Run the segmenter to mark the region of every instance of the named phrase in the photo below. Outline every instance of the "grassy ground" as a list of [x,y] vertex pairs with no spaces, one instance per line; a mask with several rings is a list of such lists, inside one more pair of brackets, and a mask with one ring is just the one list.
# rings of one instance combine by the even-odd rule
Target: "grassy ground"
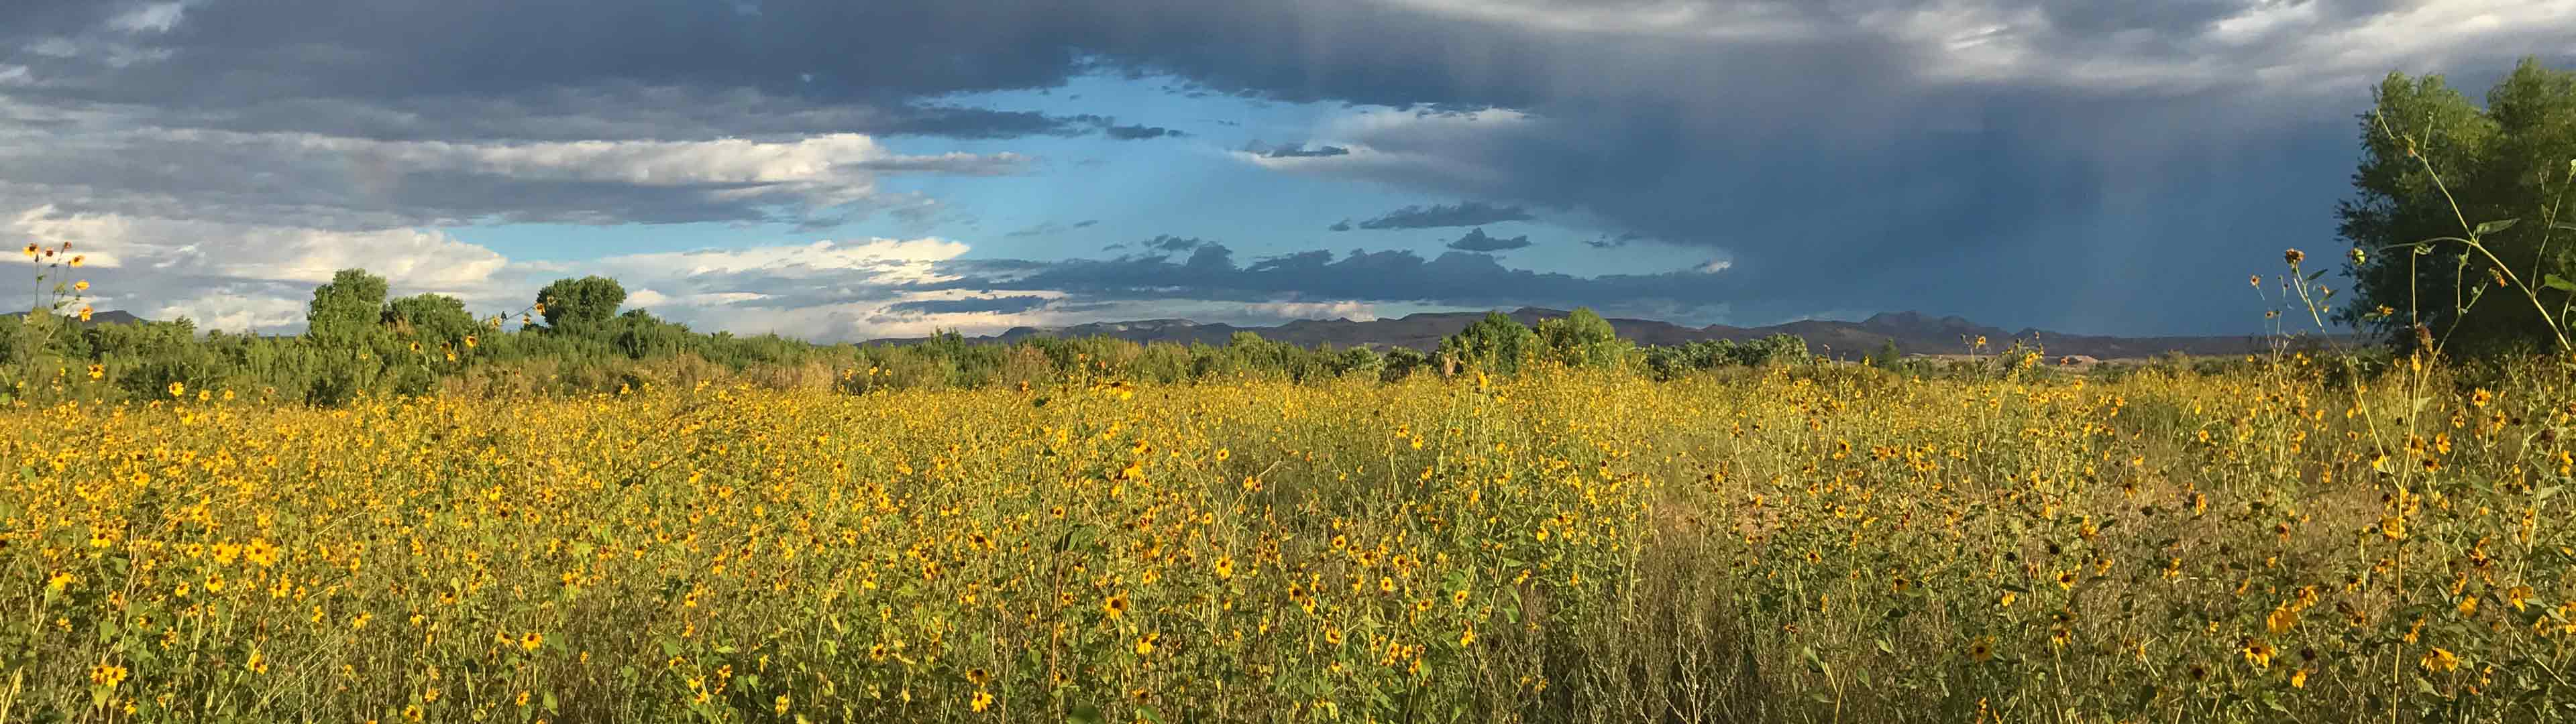
[[546,402],[406,401],[324,410],[184,398],[145,406],[69,406],[6,411],[0,449],[20,470],[0,484],[0,720],[117,721],[1239,721],[2534,721],[2576,713],[2567,644],[2576,634],[2568,429],[2576,392],[2560,369],[2538,364],[2478,387],[2408,365],[2363,385],[2327,385],[2316,363],[2293,357],[2240,375],[1917,380],[1867,368],[1747,371],[1657,384],[1622,375],[1549,372],[1510,382],[1140,387],[1090,382],[1034,389],[844,395],[706,387]]

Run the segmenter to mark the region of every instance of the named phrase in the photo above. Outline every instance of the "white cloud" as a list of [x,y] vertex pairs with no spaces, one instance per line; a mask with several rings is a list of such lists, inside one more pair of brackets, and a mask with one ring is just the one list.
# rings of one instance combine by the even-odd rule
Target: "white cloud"
[[185,317],[194,322],[199,330],[250,331],[274,331],[300,327],[304,323],[308,298],[292,295],[278,290],[246,285],[235,287],[220,287],[207,289],[196,295],[168,300],[162,303],[141,306],[130,311],[147,319],[170,320]]
[[2285,32],[2312,26],[2322,19],[2318,5],[2312,2],[2268,3],[2249,8],[2246,12],[2219,21],[2211,26],[2208,34],[2210,39],[2223,44],[2241,46],[2269,40]]
[[953,330],[969,336],[993,335],[1015,327],[1051,327],[1086,321],[1088,316],[1077,317],[1060,311],[1040,310],[1009,313],[975,312],[971,313],[889,314],[883,304],[851,303],[779,310],[746,321],[754,328],[740,331],[766,332],[830,342],[885,338],[925,337],[940,331]]
[[2326,2],[2247,1],[2233,13],[2197,26],[2139,28],[2087,35],[2055,26],[2038,5],[2016,8],[1985,2],[1950,2],[1865,13],[1858,18],[1863,27],[1899,42],[1931,50],[1917,71],[1937,82],[2052,86],[2091,93],[2140,90],[2182,92],[2212,89],[2247,92],[2346,93],[2349,85],[2389,71],[2472,58],[2500,61],[2522,53],[2576,51],[2565,29],[2576,26],[2576,3],[2565,0],[2427,0],[2400,4],[2385,12],[2331,16]]
[[854,240],[609,256],[577,262],[517,262],[441,231],[406,228],[351,232],[168,219],[40,206],[0,217],[0,233],[51,245],[69,242],[88,262],[83,277],[99,279],[93,302],[155,319],[191,318],[203,329],[285,332],[300,328],[311,289],[344,268],[362,268],[388,279],[395,295],[432,292],[459,297],[478,310],[516,307],[552,277],[598,274],[618,279],[632,291],[626,304],[709,331],[774,332],[812,339],[845,340],[955,328],[994,331],[1020,325],[1060,322],[1053,312],[921,314],[897,310],[902,303],[1022,295],[1061,299],[1061,291],[918,290],[958,278],[937,268],[968,251],[967,244],[939,238]]
[[6,228],[45,244],[69,242],[93,264],[108,268],[132,266],[168,273],[286,282],[323,282],[341,268],[363,267],[386,278],[397,287],[437,290],[466,290],[488,285],[509,262],[499,254],[441,232],[404,229],[350,232],[130,216],[112,213],[71,213],[47,204],[20,212]]
[[[902,302],[981,296],[967,291],[922,292],[908,287],[956,280],[937,266],[969,251],[968,244],[933,237],[914,239],[825,240],[796,245],[775,245],[616,255],[578,262],[545,262],[518,265],[513,271],[532,282],[540,276],[597,274],[614,278],[631,290],[628,304],[703,330],[745,333],[775,332],[806,338],[836,340],[899,334],[879,330],[891,307]],[[986,313],[986,323],[999,318]]]
[[[51,200],[84,210],[250,224],[293,218],[298,225],[348,230],[461,225],[503,221],[609,224],[641,222],[774,222],[840,219],[878,212],[917,216],[936,212],[937,202],[916,192],[880,189],[880,179],[903,174],[993,175],[1018,172],[1032,160],[1016,153],[900,154],[867,135],[840,133],[781,140],[503,142],[388,140],[298,132],[250,132],[159,127],[141,110],[101,105],[76,112],[0,101],[0,197]],[[13,128],[11,115],[39,125]]]
[[52,36],[35,40],[24,46],[23,50],[34,55],[53,58],[66,58],[75,57],[81,53],[80,45],[68,37]]
[[1379,318],[1376,312],[1377,305],[1368,302],[1350,301],[1332,302],[1278,302],[1256,303],[1242,305],[1249,311],[1259,316],[1280,319],[1312,319],[1319,320],[1348,319],[1354,321],[1371,321]]
[[760,246],[611,256],[577,264],[555,264],[548,268],[594,269],[653,280],[762,273],[792,278],[854,280],[877,285],[942,281],[953,278],[935,273],[933,264],[963,255],[970,248],[964,243],[931,237],[908,240],[877,238],[861,241],[818,241],[803,245]]
[[983,156],[961,153],[913,157],[892,152],[867,135],[844,133],[809,137],[790,142],[759,142],[741,139],[697,141],[581,141],[513,144],[424,141],[386,141],[305,134],[263,134],[207,133],[208,137],[271,138],[304,150],[370,157],[405,169],[462,171],[519,178],[603,181],[641,185],[732,184],[796,184],[865,190],[873,172],[885,170],[978,173],[1009,171],[1024,159],[1011,153]]
[[96,304],[158,319],[190,317],[203,329],[285,331],[301,325],[310,290],[343,268],[362,268],[387,279],[396,294],[432,292],[454,295],[477,306],[503,305],[528,293],[503,255],[439,231],[404,228],[354,232],[171,219],[98,212],[67,212],[52,206],[41,206],[0,217],[0,235],[19,236],[44,245],[71,243],[73,253],[85,256],[85,275],[98,277]]
[[302,151],[339,156],[396,172],[458,172],[523,180],[601,182],[648,187],[709,186],[712,198],[734,200],[779,195],[796,196],[815,209],[857,202],[876,194],[876,178],[882,173],[935,172],[987,175],[1015,172],[1027,159],[1011,153],[984,155],[961,153],[918,156],[893,153],[867,135],[843,133],[810,137],[790,142],[759,142],[741,139],[698,141],[583,141],[514,144],[425,141],[386,141],[305,134],[248,134],[180,132],[184,136],[251,138]]
[[186,6],[185,2],[172,1],[144,3],[112,17],[105,23],[109,29],[125,33],[140,34],[149,33],[156,34],[169,32],[181,22]]
[[97,36],[81,39],[58,36],[50,36],[33,41],[21,48],[34,56],[56,59],[68,59],[85,58],[94,60],[110,68],[123,68],[140,63],[165,60],[174,55],[170,48],[141,46]]

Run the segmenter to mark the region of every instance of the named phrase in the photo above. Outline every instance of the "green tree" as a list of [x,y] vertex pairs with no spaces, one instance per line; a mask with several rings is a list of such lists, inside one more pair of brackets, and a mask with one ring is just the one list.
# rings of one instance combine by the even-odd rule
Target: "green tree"
[[615,332],[609,337],[619,349],[632,359],[643,359],[654,356],[675,354],[691,350],[698,338],[684,325],[659,319],[643,309],[633,309],[619,315],[613,325]]
[[1874,366],[1881,368],[1891,368],[1899,364],[1902,359],[1902,352],[1892,337],[1884,341],[1881,347],[1869,359]]
[[1419,350],[1406,347],[1395,347],[1389,349],[1381,366],[1380,379],[1391,382],[1402,379],[1430,364],[1430,357]]
[[421,294],[394,300],[387,307],[386,320],[398,331],[426,345],[460,345],[465,337],[476,334],[480,326],[461,300],[440,294]]
[[1437,355],[1456,362],[1462,370],[1483,370],[1508,374],[1518,372],[1524,359],[1534,357],[1539,349],[1536,335],[1527,327],[1499,311],[1491,312],[1459,333],[1443,339],[1438,346]]
[[1739,363],[1750,366],[1760,366],[1772,364],[1798,364],[1811,361],[1810,353],[1803,338],[1787,333],[1777,333],[1728,348]]
[[614,279],[594,275],[575,279],[560,279],[549,284],[538,292],[538,302],[543,308],[543,316],[549,328],[570,331],[580,331],[597,325],[614,317],[626,298],[626,290]]
[[1535,333],[1551,358],[1567,366],[1603,368],[1621,365],[1633,344],[1618,337],[1611,324],[1587,307],[1580,307],[1564,318],[1542,320]]
[[1353,347],[1343,351],[1331,361],[1331,367],[1336,375],[1358,374],[1378,375],[1385,364],[1384,358],[1377,352],[1366,347]]
[[2480,352],[2559,342],[2552,323],[2563,325],[2572,288],[2550,278],[2576,277],[2576,226],[2569,214],[2576,206],[2576,80],[2576,71],[2549,69],[2527,58],[2488,92],[2482,109],[2435,74],[2415,78],[2393,73],[2377,86],[2373,111],[2362,115],[2363,156],[2352,179],[2355,194],[2338,205],[2339,232],[2358,251],[2343,262],[2358,288],[2337,316],[2405,346],[2414,344],[2416,323],[2453,350]]
[[358,268],[338,270],[331,281],[316,288],[308,308],[308,337],[318,343],[336,346],[349,346],[363,343],[380,329],[388,288],[387,280]]

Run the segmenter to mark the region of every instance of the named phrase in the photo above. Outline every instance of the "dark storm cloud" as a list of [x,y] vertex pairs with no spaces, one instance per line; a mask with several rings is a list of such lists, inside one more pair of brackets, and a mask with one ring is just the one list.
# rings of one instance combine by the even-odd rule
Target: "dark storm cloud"
[[1003,236],[1018,238],[1044,236],[1090,227],[1100,223],[1096,220],[1085,220],[1068,224],[1055,221],[1048,221],[1032,227],[1006,232]]
[[1103,131],[1108,137],[1118,140],[1141,140],[1168,137],[1178,137],[1188,135],[1184,132],[1166,128],[1136,125],[1138,126],[1108,126]]
[[1195,250],[1199,248],[1218,245],[1196,238],[1185,238],[1168,235],[1159,235],[1141,244],[1143,248],[1154,251],[1172,253]]
[[1607,249],[1623,247],[1632,242],[1643,240],[1643,236],[1633,232],[1628,232],[1615,235],[1605,234],[1596,239],[1584,240],[1585,244],[1595,249]]
[[1168,137],[1174,138],[1190,135],[1182,130],[1140,124],[1130,125],[1120,125],[1114,117],[1089,114],[1081,114],[1067,117],[1066,120],[1086,124],[1099,130],[1104,136],[1113,140],[1145,140]]
[[[1153,0],[870,2],[763,0],[754,12],[697,0],[583,4],[469,0],[233,0],[186,5],[161,26],[150,2],[16,0],[0,26],[1,119],[31,106],[65,115],[1,125],[0,185],[11,197],[243,217],[307,209],[337,225],[445,217],[626,221],[769,218],[787,198],[747,204],[710,187],[693,194],[592,180],[516,180],[476,189],[429,188],[491,179],[409,174],[359,200],[301,185],[308,179],[348,178],[300,167],[228,182],[135,160],[79,171],[80,160],[144,154],[117,144],[84,144],[93,112],[116,124],[444,141],[781,137],[833,132],[990,138],[1132,133],[1078,117],[954,105],[958,93],[1052,88],[1086,72],[1177,77],[1184,92],[1426,111],[1314,133],[1335,145],[1251,154],[1286,171],[1390,183],[1414,193],[1509,200],[1732,259],[1727,302],[1773,314],[1922,307],[1995,323],[2109,331],[2189,331],[2234,323],[2233,279],[2278,250],[2246,252],[2243,238],[2328,247],[2370,79],[2391,69],[2449,72],[2470,91],[2522,52],[2571,58],[2546,4],[2175,2],[1992,0],[1924,8],[1891,0],[1853,2],[1400,4],[1354,0],[1248,3]],[[1197,270],[1247,276],[1213,245],[1190,249]],[[1488,107],[1520,110],[1522,121],[1468,113]]]
[[1500,206],[1473,201],[1465,201],[1453,205],[1407,206],[1357,224],[1357,228],[1374,230],[1409,229],[1472,226],[1510,221],[1525,221],[1533,219],[1521,206]]
[[1315,158],[1344,156],[1350,153],[1347,148],[1328,145],[1324,145],[1309,149],[1300,144],[1292,144],[1255,152],[1266,158]]
[[645,144],[622,149],[580,144],[533,145],[363,141],[298,135],[196,131],[84,129],[58,137],[53,145],[0,145],[0,198],[42,199],[67,209],[194,220],[348,230],[487,222],[664,223],[707,221],[795,221],[876,211],[921,212],[919,199],[877,192],[874,178],[902,174],[999,175],[1019,172],[1027,158],[1004,154],[896,155],[861,139],[827,139],[762,145],[753,143]]
[[1363,139],[1382,151],[1431,156],[1502,171],[1464,179],[1415,168],[1353,168],[1348,176],[1497,197],[1548,199],[1590,212],[1665,244],[1720,249],[1731,258],[1739,320],[1762,321],[1839,310],[1937,308],[1992,324],[2120,333],[2233,331],[2259,324],[2261,304],[2236,285],[2278,254],[2247,250],[2245,237],[2299,239],[2309,247],[2333,246],[2330,210],[2345,186],[2355,128],[2342,116],[2229,137],[2173,137],[2168,129],[2204,126],[2215,97],[2162,102],[2077,102],[2023,97],[1970,109],[1926,109],[1925,121],[1951,114],[1951,129],[1885,136],[1866,144],[1835,136],[1775,136],[1756,146],[1729,143],[1688,116],[1640,113],[1623,121],[1620,144],[1604,147],[1596,130],[1550,119],[1392,130]]
[[1476,228],[1461,237],[1446,244],[1448,249],[1471,252],[1489,252],[1510,250],[1524,248],[1532,245],[1527,234],[1508,238],[1488,236],[1481,228]]
[[1584,306],[1623,310],[1660,310],[1682,316],[1725,304],[1737,294],[1731,276],[1686,270],[1655,274],[1586,277],[1505,267],[1488,254],[1452,251],[1428,259],[1408,251],[1352,251],[1337,258],[1332,252],[1317,250],[1267,257],[1239,265],[1224,246],[1206,243],[1181,262],[1157,255],[1041,262],[1018,260],[960,260],[942,264],[940,271],[959,278],[923,286],[927,289],[976,289],[995,288],[1059,290],[1078,300],[1132,300],[1162,298],[1250,302],[1317,300],[1425,303],[1465,307],[1525,304]]
[[1003,139],[1033,136],[1066,137],[1092,133],[1101,126],[1085,116],[923,104],[843,102],[767,94],[750,89],[643,88],[614,84],[607,87],[539,90],[509,97],[437,96],[356,100],[333,98],[264,98],[175,109],[163,121],[191,127],[250,132],[288,131],[391,140],[496,139],[546,141],[746,137],[779,137],[828,132],[856,132],[887,136],[931,136],[961,139]]

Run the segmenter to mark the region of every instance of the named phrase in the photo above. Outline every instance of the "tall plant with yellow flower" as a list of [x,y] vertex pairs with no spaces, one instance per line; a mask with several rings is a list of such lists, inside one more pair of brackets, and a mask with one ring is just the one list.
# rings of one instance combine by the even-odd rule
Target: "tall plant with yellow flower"
[[94,312],[87,302],[88,280],[71,280],[72,270],[85,266],[86,256],[73,253],[73,243],[67,241],[49,245],[31,242],[22,248],[22,256],[32,267],[29,308],[9,331],[6,350],[10,357],[8,389],[5,393],[13,397],[22,396],[32,380],[39,379],[46,364],[59,361],[53,351],[64,345],[59,337],[77,330],[63,317],[76,317],[79,322],[88,323]]

